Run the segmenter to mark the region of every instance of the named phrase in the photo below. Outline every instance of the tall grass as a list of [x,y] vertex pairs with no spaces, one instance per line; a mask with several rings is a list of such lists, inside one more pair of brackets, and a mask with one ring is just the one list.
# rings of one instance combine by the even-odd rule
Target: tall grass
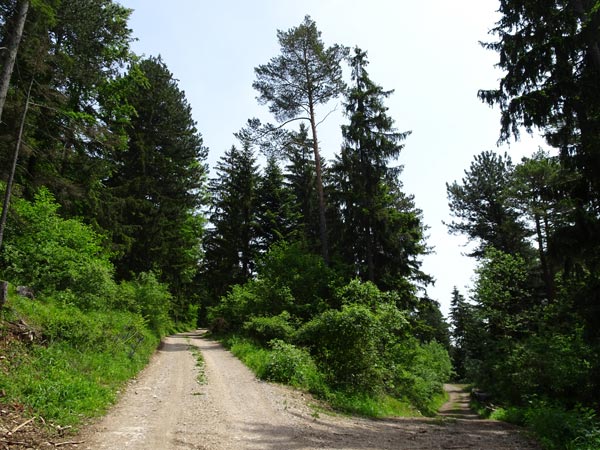
[[[2,400],[6,402],[20,402],[33,413],[60,425],[77,425],[84,418],[98,415],[105,411],[116,398],[118,390],[145,365],[158,344],[158,337],[148,328],[140,315],[131,312],[105,311],[82,312],[76,307],[57,304],[53,300],[35,301],[12,297],[0,314],[0,333],[4,345],[0,346],[0,352],[4,358],[0,360],[0,387],[6,394]],[[33,342],[22,341],[10,336],[8,323],[23,319],[34,332],[35,338]]]

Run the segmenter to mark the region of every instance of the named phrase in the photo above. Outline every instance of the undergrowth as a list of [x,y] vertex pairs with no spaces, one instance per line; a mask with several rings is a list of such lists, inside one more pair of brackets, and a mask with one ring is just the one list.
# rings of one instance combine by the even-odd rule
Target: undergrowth
[[[33,414],[60,425],[77,425],[85,418],[102,414],[115,399],[123,384],[143,368],[156,348],[160,338],[147,327],[143,318],[137,313],[118,311],[91,311],[83,312],[74,306],[59,304],[51,299],[33,300],[12,296],[0,313],[0,369],[0,388],[3,393],[2,402],[20,404]],[[25,336],[15,332],[17,325],[28,330]]]
[[377,395],[333,389],[326,382],[326,375],[320,372],[310,355],[306,350],[276,339],[270,342],[270,348],[264,348],[245,338],[233,335],[221,339],[222,343],[238,358],[255,373],[259,379],[283,383],[309,392],[319,399],[327,402],[331,407],[340,412],[376,418],[396,416],[417,416],[422,415],[409,402],[403,399],[397,399],[387,395]]
[[478,403],[473,404],[476,410],[483,417],[515,424],[526,428],[545,450],[600,450],[600,422],[595,411],[590,408],[578,406],[568,411],[564,406],[557,403],[539,399],[532,399],[527,406],[513,406],[501,407],[491,410]]

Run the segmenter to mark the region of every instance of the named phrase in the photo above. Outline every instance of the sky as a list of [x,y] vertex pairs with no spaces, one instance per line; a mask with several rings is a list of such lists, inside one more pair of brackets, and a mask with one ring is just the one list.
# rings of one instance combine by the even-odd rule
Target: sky
[[[488,32],[498,19],[498,0],[434,0],[412,1],[384,0],[218,0],[173,0],[167,3],[161,0],[118,0],[133,11],[129,24],[136,41],[131,45],[136,54],[148,56],[161,56],[185,93],[199,130],[209,151],[208,165],[212,168],[225,151],[237,142],[232,134],[242,129],[249,117],[274,122],[266,107],[258,104],[252,83],[255,79],[254,68],[281,54],[276,33],[299,25],[307,14],[315,21],[326,47],[336,43],[368,51],[370,79],[387,90],[395,90],[385,103],[398,131],[412,131],[396,164],[405,166],[401,178],[406,193],[414,195],[416,207],[422,210],[432,254],[423,257],[423,270],[435,278],[435,285],[427,288],[428,295],[439,302],[443,313],[447,316],[453,287],[468,297],[473,281],[474,261],[463,254],[468,251],[465,237],[449,235],[443,223],[451,221],[445,184],[461,180],[475,155],[487,150],[506,152],[516,162],[534,152],[542,143],[541,139],[523,134],[520,141],[498,147],[500,111],[482,103],[477,97],[478,89],[496,89],[502,74],[495,66],[499,55],[483,48],[478,42],[495,40]],[[346,121],[339,101],[317,111],[321,119],[333,110],[318,130],[322,153],[328,160],[338,153],[342,140],[340,126]]]

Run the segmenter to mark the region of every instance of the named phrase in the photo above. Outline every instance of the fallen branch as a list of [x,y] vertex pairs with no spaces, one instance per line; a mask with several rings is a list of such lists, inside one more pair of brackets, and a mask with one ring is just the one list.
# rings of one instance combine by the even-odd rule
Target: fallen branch
[[50,442],[49,443],[55,447],[58,447],[66,445],[75,445],[82,444],[86,441],[65,441],[67,442],[62,442],[58,443]]
[[12,434],[16,433],[19,430],[28,424],[34,421],[36,417],[32,417],[23,423],[12,429],[9,433]]
[[9,440],[2,438],[0,438],[0,442],[9,445],[22,445],[27,446],[32,445],[28,442],[20,441],[15,441]]

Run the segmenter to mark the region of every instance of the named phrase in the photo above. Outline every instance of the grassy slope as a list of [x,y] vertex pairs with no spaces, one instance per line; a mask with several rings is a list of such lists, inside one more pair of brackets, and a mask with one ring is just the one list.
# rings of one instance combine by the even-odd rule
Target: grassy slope
[[84,312],[73,306],[61,305],[51,301],[31,300],[11,295],[0,315],[0,402],[8,404],[21,406],[31,414],[60,425],[78,425],[84,418],[97,416],[103,412],[115,401],[118,390],[145,365],[156,348],[160,338],[150,332],[139,315],[127,312],[113,311],[102,311]]

